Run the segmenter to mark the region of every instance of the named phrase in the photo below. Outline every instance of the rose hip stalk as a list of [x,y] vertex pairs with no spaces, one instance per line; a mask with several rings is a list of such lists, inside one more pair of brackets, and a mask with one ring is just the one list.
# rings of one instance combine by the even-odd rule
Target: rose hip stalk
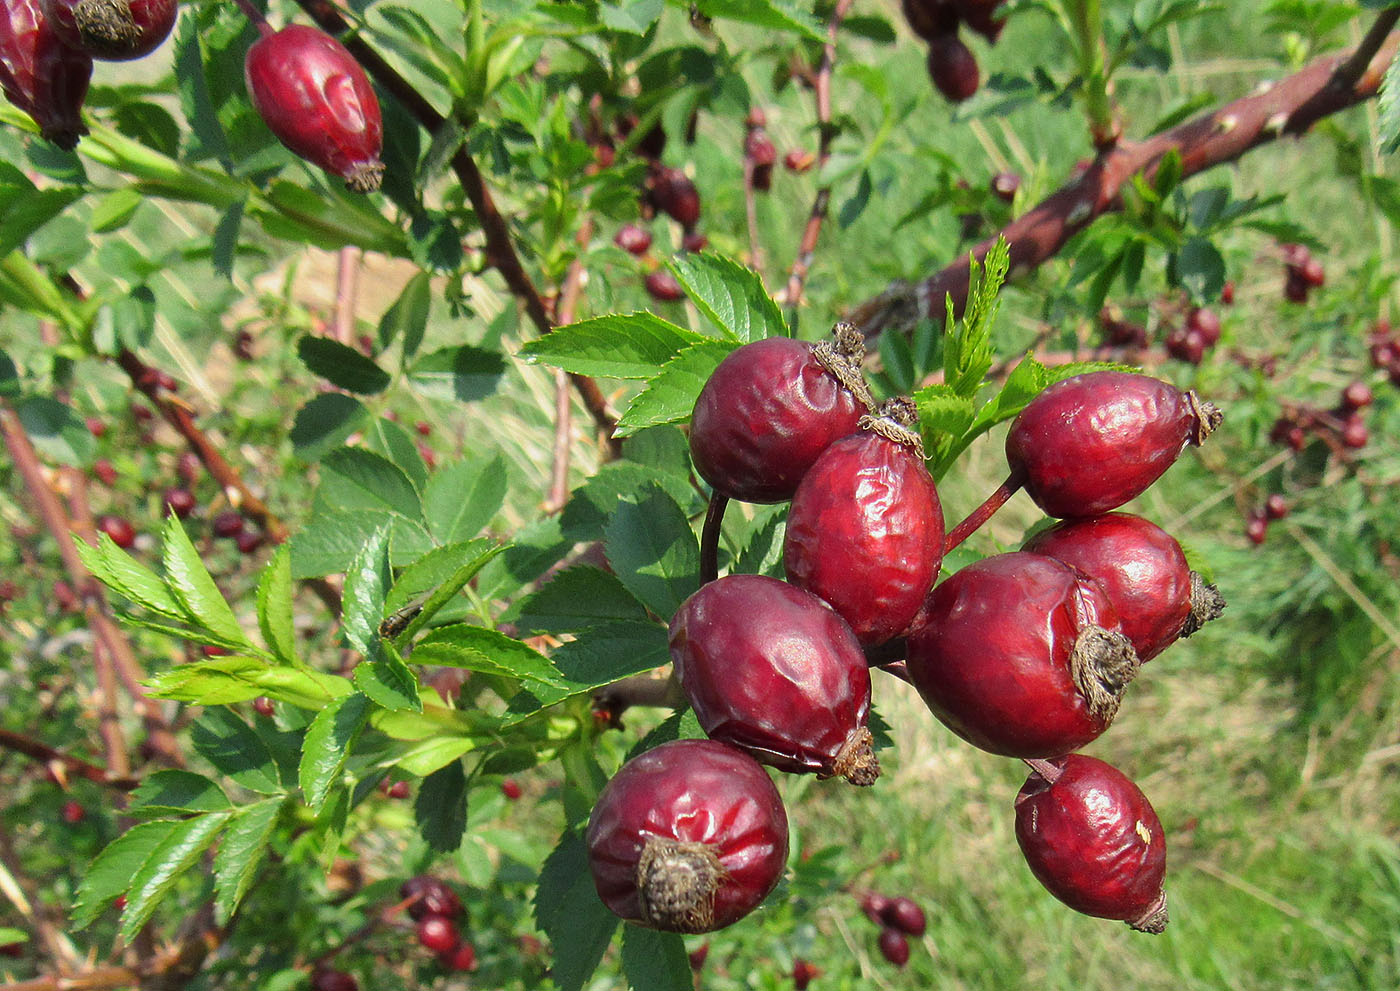
[[384,167],[379,161],[382,139],[382,124],[378,100],[362,68],[338,41],[317,29],[300,25],[291,25],[259,39],[247,52],[244,74],[253,105],[275,135],[293,153],[346,180],[347,187],[356,192],[372,192],[380,187]]
[[1169,918],[1163,886],[1166,856],[1164,832],[1154,809],[1136,785],[1113,766],[1091,757],[1077,754],[1051,761],[1038,761],[1015,800],[1017,840],[1033,874],[1053,895],[1077,911],[1098,917],[1122,920],[1138,931],[1162,933]]
[[829,444],[857,430],[860,418],[873,404],[858,367],[864,352],[863,339],[848,323],[836,326],[834,342],[810,343],[787,338],[770,338],[746,344],[725,357],[700,392],[691,418],[690,449],[698,473],[719,493],[729,498],[752,502],[780,502],[792,498],[802,477]]
[[1116,714],[1123,691],[1138,671],[1139,661],[1105,592],[1093,581],[1062,562],[1035,554],[1016,552],[989,557],[960,570],[933,590],[906,648],[909,677],[935,715],[963,739],[988,752],[1022,758],[1058,756],[1080,748],[1106,730]]
[[744,749],[760,761],[791,772],[816,772],[820,777],[841,776],[858,785],[871,785],[880,772],[867,724],[870,702],[870,674],[860,644],[845,622],[814,595],[779,580],[757,575],[730,575],[708,583],[683,603],[670,623],[670,651],[678,676],[702,728],[710,737]]
[[124,61],[140,58],[151,53],[169,36],[177,20],[178,6],[176,0],[43,0],[45,10],[63,41],[71,47],[79,49],[99,60]]
[[32,118],[39,125],[42,136],[60,148],[70,151],[87,131],[81,119],[81,110],[88,88],[93,66],[91,56],[63,44],[50,19],[46,17],[38,0],[0,0],[0,87],[9,101]]
[[1144,518],[1124,513],[1115,513],[1083,520],[1066,520],[1037,534],[1025,544],[1022,550],[1055,558],[1096,580],[1113,604],[1121,622],[1123,633],[1130,639],[1142,663],[1150,660],[1179,638],[1192,635],[1207,621],[1220,617],[1225,604],[1216,587],[1205,582],[1201,575],[1190,569],[1180,546],[1169,534]]
[[944,523],[936,486],[924,464],[915,408],[909,400],[893,400],[875,417],[862,417],[860,431],[829,446],[807,472],[795,493],[786,529],[784,561],[788,581],[820,597],[848,622],[863,645],[876,647],[904,631],[917,614],[938,573],[943,555]]
[[719,742],[691,739],[668,742],[629,761],[604,788],[592,813],[586,835],[589,865],[599,897],[609,909],[627,921],[662,930],[686,933],[707,932],[729,926],[756,908],[775,887],[785,867],[788,849],[788,822],[778,792],[765,771],[752,758]]

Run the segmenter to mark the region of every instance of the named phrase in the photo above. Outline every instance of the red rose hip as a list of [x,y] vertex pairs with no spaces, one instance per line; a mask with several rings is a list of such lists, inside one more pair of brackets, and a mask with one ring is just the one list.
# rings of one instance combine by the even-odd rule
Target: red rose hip
[[935,86],[943,96],[951,102],[963,102],[975,94],[980,84],[980,74],[978,64],[972,52],[956,33],[939,34],[930,40],[927,61],[927,69]]
[[356,192],[372,192],[380,187],[384,168],[379,159],[382,141],[382,124],[379,103],[365,73],[348,51],[331,36],[309,26],[292,25],[258,40],[248,51],[245,62],[245,81],[255,109],[280,141],[293,153],[346,180],[347,187]]
[[926,918],[922,909],[910,898],[901,896],[889,900],[880,914],[880,919],[885,925],[914,937],[922,936],[926,930]]
[[1178,541],[1150,521],[1131,514],[1117,513],[1081,520],[1066,520],[1033,536],[1022,550],[1055,558],[1096,580],[1108,597],[1120,619],[1122,631],[1129,639],[1142,662],[1152,659],[1178,638],[1191,635],[1208,621],[1219,617],[1225,605],[1216,588],[1190,569]]
[[100,532],[106,534],[119,548],[128,549],[134,545],[136,538],[136,531],[130,522],[121,517],[113,515],[102,515],[96,522],[96,529]]
[[1163,884],[1166,858],[1164,829],[1150,803],[1132,781],[1108,763],[1076,753],[1053,761],[1039,762],[1015,799],[1017,839],[1033,875],[1057,898],[1079,912],[1093,916],[1121,920],[1141,932],[1162,933],[1168,920]]
[[880,773],[867,724],[870,702],[870,673],[860,644],[846,623],[814,595],[779,580],[758,575],[730,575],[708,583],[683,603],[670,623],[670,651],[677,672],[702,728],[710,737],[744,749],[759,760],[783,770],[845,777],[854,784],[869,785]]
[[408,913],[416,922],[432,916],[437,916],[449,919],[455,919],[462,915],[462,904],[456,893],[444,881],[429,875],[420,875],[406,881],[401,885],[399,893],[402,899],[417,898],[407,909]]
[[1191,392],[1182,392],[1166,382],[1135,373],[1102,371],[1075,376],[1054,384],[1033,399],[1014,420],[1006,440],[1007,460],[1033,500],[1049,515],[1062,518],[1078,518],[1098,515],[1122,505],[1148,489],[1175,461],[1188,444],[1200,445],[1221,422],[1220,411]]
[[873,405],[858,366],[864,352],[863,338],[850,325],[840,324],[835,331],[835,342],[812,343],[778,337],[747,343],[726,356],[702,388],[691,416],[690,441],[691,456],[701,477],[723,496],[750,502],[780,502],[792,498],[803,476],[829,444],[857,430],[860,417]]
[[140,58],[151,53],[169,36],[177,20],[178,6],[176,0],[43,0],[45,10],[65,44],[85,52],[97,60],[124,61]]
[[862,417],[860,431],[829,446],[805,474],[794,496],[785,535],[784,562],[788,581],[817,595],[845,619],[864,646],[882,644],[905,630],[918,612],[939,571],[943,555],[944,521],[935,483],[925,466],[913,403],[906,399],[887,404],[879,417]]
[[1015,552],[988,557],[954,574],[931,592],[919,625],[908,639],[907,662],[909,677],[935,715],[955,733],[982,750],[1022,758],[1058,756],[1080,748],[1101,734],[1111,723],[1125,689],[1140,664],[1102,587],[1065,564],[1037,554]]
[[610,910],[629,922],[667,931],[699,934],[728,926],[754,910],[778,883],[787,861],[787,817],[775,786],[761,766],[745,754],[715,741],[688,739],[666,743],[629,761],[605,786],[593,810],[586,834],[589,866],[600,898]]
[[435,953],[446,953],[456,949],[461,936],[453,922],[443,916],[431,915],[422,919],[417,926],[417,939],[421,946]]
[[0,0],[0,86],[9,102],[33,118],[45,139],[66,150],[72,150],[87,130],[81,119],[81,109],[88,90],[93,64],[90,56],[63,43],[52,20],[46,16],[39,0]]
[[878,939],[878,945],[883,957],[898,968],[902,968],[907,964],[910,957],[910,949],[906,935],[897,929],[887,927],[882,930]]

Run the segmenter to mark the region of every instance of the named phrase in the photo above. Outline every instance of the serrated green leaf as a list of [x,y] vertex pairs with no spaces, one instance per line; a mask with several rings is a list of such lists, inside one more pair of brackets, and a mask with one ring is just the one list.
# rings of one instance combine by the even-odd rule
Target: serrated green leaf
[[226,795],[216,783],[205,776],[184,770],[170,769],[155,772],[145,778],[131,794],[129,811],[142,817],[161,816],[227,811],[231,806]]
[[197,752],[220,772],[245,788],[267,795],[278,794],[282,789],[271,753],[262,739],[237,716],[224,708],[210,708],[195,722],[191,730],[191,742]]
[[[453,598],[494,558],[508,550],[509,545],[494,545],[478,551],[474,548],[463,558],[455,571],[425,599],[415,616],[410,619],[403,631],[394,637],[393,642],[395,648],[402,651],[415,635]],[[480,542],[470,542],[469,547]]]
[[174,827],[153,850],[132,878],[127,894],[128,903],[122,914],[120,931],[123,939],[129,942],[145,924],[181,874],[193,866],[232,816],[231,812],[206,814],[173,823]]
[[365,405],[353,397],[336,391],[314,397],[297,411],[289,436],[297,456],[305,461],[316,461],[329,450],[343,444],[346,439],[363,425],[370,415]]
[[47,396],[28,396],[13,407],[34,447],[47,458],[53,461],[84,468],[91,463],[96,447],[96,440],[84,423],[67,405]]
[[443,466],[431,475],[424,491],[423,508],[428,526],[434,537],[444,545],[473,539],[489,524],[504,504],[510,477],[504,457],[499,453],[488,459],[470,459]]
[[94,548],[81,540],[74,541],[78,554],[89,571],[112,591],[147,609],[170,618],[185,621],[192,618],[159,577],[118,547],[104,532],[98,535],[98,546]]
[[378,329],[379,350],[387,349],[396,339],[402,337],[403,342],[401,350],[405,360],[410,359],[416,352],[423,339],[430,318],[432,297],[430,275],[426,272],[419,272],[405,286],[400,295],[381,318]]
[[257,610],[260,631],[265,644],[279,660],[286,664],[297,664],[295,632],[293,614],[293,593],[289,547],[284,544],[279,546],[261,574],[257,590]]
[[[1000,237],[988,251],[980,265],[974,257],[970,261],[970,282],[968,300],[961,327],[955,331],[950,328],[945,349],[945,383],[958,395],[971,398],[975,395],[992,363],[991,330],[998,306],[997,296],[1009,269],[1009,247],[1004,237]],[[950,326],[952,309],[950,305],[947,309]]]
[[76,930],[85,928],[130,887],[131,879],[155,850],[180,824],[176,821],[165,820],[136,825],[108,844],[93,861],[83,876],[72,913],[72,921]]
[[298,356],[309,371],[327,380],[345,391],[360,395],[373,395],[385,391],[391,380],[389,374],[379,367],[373,360],[354,348],[330,339],[311,335],[303,335],[297,345]]
[[341,448],[329,453],[322,461],[322,477],[317,496],[334,509],[344,511],[367,510],[393,513],[415,521],[422,520],[422,509],[419,494],[404,471],[381,455],[360,448]]
[[191,619],[226,641],[256,650],[244,633],[227,602],[207,570],[178,518],[172,514],[167,521],[163,533],[163,563],[167,585]]
[[391,528],[390,550],[391,560],[395,565],[402,565],[429,551],[433,545],[432,539],[420,523],[392,512],[371,510],[323,512],[316,515],[290,540],[292,576],[295,580],[317,577],[345,571],[363,544],[376,529],[386,525]]
[[1379,112],[1376,135],[1378,147],[1382,153],[1392,154],[1400,149],[1400,58],[1392,58],[1383,78],[1378,99]]
[[1046,368],[1028,354],[1010,373],[998,393],[984,404],[978,413],[973,429],[982,429],[1011,418],[1017,414],[1050,383]]
[[421,711],[422,706],[418,683],[412,672],[392,647],[388,645],[380,658],[373,661],[364,661],[356,667],[353,678],[356,687],[378,705],[387,709]]
[[236,655],[179,666],[149,678],[146,683],[151,696],[204,705],[229,704],[249,700],[261,695],[305,709],[318,711],[330,701],[352,692],[351,682],[338,676],[316,671],[286,667],[270,667],[260,660]]
[[524,685],[519,693],[510,700],[507,724],[513,724],[546,707],[571,696],[588,692],[626,677],[652,670],[670,661],[666,628],[656,623],[617,622],[592,628],[587,636],[567,642],[554,650],[551,660],[565,682],[557,687],[536,683]]
[[791,336],[779,308],[766,291],[758,274],[723,256],[706,252],[681,255],[667,264],[682,287],[698,308],[724,335],[735,341],[745,343],[775,336]]
[[347,569],[342,598],[342,627],[347,642],[367,658],[374,659],[379,656],[379,639],[378,628],[384,615],[385,600],[392,576],[388,555],[389,528],[381,526],[364,544]]
[[618,505],[605,528],[605,555],[616,576],[629,591],[657,615],[669,618],[699,586],[699,543],[685,514],[669,495],[658,487],[652,486]]
[[485,397],[494,392],[505,369],[505,359],[498,353],[464,345],[439,350],[420,357],[408,370],[409,381],[424,395],[446,401],[474,401]]
[[264,857],[284,799],[271,798],[241,808],[228,825],[214,858],[215,890],[215,917],[217,925],[225,925],[231,919],[249,888]]
[[420,776],[427,776],[476,748],[477,744],[471,737],[452,737],[436,735],[410,748],[396,761],[396,766],[408,773]]
[[29,940],[29,934],[23,930],[8,926],[0,926],[0,946],[8,946],[16,944],[26,944]]
[[566,687],[566,681],[548,658],[522,643],[496,631],[465,624],[455,624],[435,629],[416,644],[412,656],[414,663],[450,666],[487,674],[517,678],[557,691]]
[[299,771],[299,781],[306,803],[318,815],[324,806],[333,785],[339,783],[351,748],[368,718],[370,702],[364,695],[356,694],[332,702],[315,717],[306,733]]
[[619,420],[616,436],[626,437],[646,428],[663,424],[681,422],[689,418],[701,389],[724,357],[738,345],[728,342],[707,341],[684,349],[658,372],[632,401]]
[[519,353],[525,359],[558,367],[575,374],[624,379],[645,379],[654,376],[659,368],[685,348],[705,340],[703,336],[684,329],[648,312],[604,316],[557,328],[552,333],[524,345]]
[[661,932],[636,926],[626,926],[623,930],[621,953],[622,969],[630,987],[635,991],[694,991],[694,978],[683,939],[678,933]]
[[414,437],[402,426],[384,417],[379,417],[365,425],[362,442],[367,449],[383,456],[402,470],[418,492],[422,493],[428,479],[428,469]]
[[1138,366],[1121,363],[1098,361],[1084,361],[1049,367],[1045,369],[1045,383],[1046,387],[1067,378],[1098,371],[1117,371],[1139,373],[1143,370]]
[[460,761],[454,760],[431,773],[423,780],[414,804],[414,814],[420,832],[430,849],[440,853],[451,852],[460,846],[465,833],[468,813],[467,802],[467,780]]
[[702,0],[696,5],[705,16],[739,21],[774,30],[798,32],[813,41],[822,42],[826,40],[824,30],[809,8],[789,0]]
[[407,607],[425,602],[425,597],[450,581],[455,573],[464,566],[479,563],[483,565],[502,550],[502,546],[488,538],[478,538],[434,549],[405,568],[394,581],[385,602],[386,619]]
[[560,571],[522,604],[515,622],[520,630],[532,632],[576,633],[602,623],[617,621],[646,621],[646,608],[615,575],[589,565],[576,565]]
[[561,991],[580,991],[601,960],[620,922],[618,918],[603,905],[597,894],[588,866],[586,847],[577,833],[568,830],[542,866],[534,901],[535,921],[554,947],[553,978]]
[[787,517],[787,505],[778,507],[765,518],[756,519],[747,542],[735,559],[729,573],[744,574],[759,574],[780,578],[784,576],[783,563],[784,542]]

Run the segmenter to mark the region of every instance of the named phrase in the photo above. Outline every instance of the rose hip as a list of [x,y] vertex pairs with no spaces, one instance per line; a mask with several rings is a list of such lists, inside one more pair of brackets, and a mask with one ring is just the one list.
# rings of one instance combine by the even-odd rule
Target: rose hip
[[1221,422],[1220,411],[1195,395],[1148,376],[1120,371],[1103,371],[1074,376],[1054,384],[1034,398],[1016,418],[1007,436],[1006,454],[1013,473],[1019,473],[1028,494],[1048,515],[1064,518],[1091,517],[1119,507],[1149,488],[1175,461],[1188,444],[1200,445]]
[[245,60],[245,79],[254,107],[280,141],[295,154],[346,180],[347,187],[356,192],[371,192],[380,188],[384,167],[379,160],[382,141],[382,121],[378,100],[363,69],[350,53],[330,35],[309,26],[291,25],[260,39],[251,46]]
[[670,651],[676,670],[702,728],[712,738],[740,747],[761,761],[787,771],[817,773],[820,777],[841,776],[858,785],[872,784],[880,772],[866,724],[870,705],[870,674],[860,643],[845,622],[814,595],[774,578],[739,573],[710,582],[684,602],[670,623]]
[[1190,569],[1179,543],[1161,528],[1141,517],[1122,512],[1081,520],[1066,520],[1033,536],[1022,550],[1055,558],[1096,580],[1114,606],[1122,628],[1143,663],[1151,659],[1180,637],[1188,636],[1221,614],[1225,603],[1215,588]]
[[1080,748],[1100,735],[1111,724],[1124,691],[1140,664],[1106,593],[1096,582],[1055,559],[1021,551],[988,557],[960,570],[934,589],[906,648],[909,677],[935,715],[956,734],[984,751],[1015,757],[1058,756]]
[[124,61],[140,58],[153,52],[171,33],[178,15],[177,0],[42,0],[45,10],[64,43],[97,59],[109,61]]
[[779,794],[763,768],[747,755],[716,741],[688,739],[666,743],[629,761],[605,786],[592,812],[586,835],[589,865],[599,897],[609,909],[625,920],[662,930],[689,933],[707,932],[728,926],[755,909],[776,885],[787,863],[788,822]]
[[1053,895],[1077,911],[1098,917],[1122,920],[1141,932],[1162,933],[1168,921],[1163,885],[1166,857],[1164,830],[1152,806],[1133,782],[1111,765],[1091,757],[1075,754],[1039,765],[1027,779],[1015,801],[1017,839],[1032,873]]
[[627,224],[620,228],[614,238],[614,242],[617,246],[630,253],[639,256],[645,254],[652,244],[652,236],[644,229],[634,224]]
[[901,896],[888,901],[880,915],[881,921],[887,926],[914,937],[922,936],[926,930],[926,918],[924,912],[912,899]]
[[417,938],[420,945],[434,953],[446,953],[456,948],[459,942],[460,936],[453,922],[442,916],[432,915],[422,919],[417,926]]
[[669,215],[686,229],[692,227],[698,222],[701,212],[700,198],[694,183],[679,169],[659,167],[652,174],[651,200],[656,208]]
[[90,56],[63,43],[52,20],[46,16],[39,0],[3,0],[0,4],[0,87],[9,101],[33,119],[45,139],[66,150],[72,150],[87,130],[81,119],[81,109],[88,90],[93,64]]
[[927,68],[934,85],[945,98],[955,103],[964,101],[974,95],[980,85],[980,74],[975,56],[957,34],[952,32],[938,35],[930,39],[927,61]]
[[862,417],[860,431],[829,446],[805,474],[793,498],[785,536],[784,561],[788,582],[813,593],[832,606],[866,647],[882,644],[905,630],[918,612],[939,571],[943,555],[944,521],[936,486],[925,465],[913,403],[898,399],[882,408],[880,417]]
[[96,520],[96,529],[101,533],[105,533],[119,548],[128,549],[134,545],[136,537],[135,529],[130,522],[121,517],[113,515],[103,515]]
[[462,915],[462,904],[456,893],[443,881],[430,875],[420,875],[406,881],[400,886],[399,894],[402,899],[417,898],[407,909],[408,913],[413,920],[420,921],[431,916],[455,919]]
[[683,299],[685,294],[679,283],[671,272],[666,269],[657,269],[647,275],[644,282],[648,294],[659,301],[672,302]]
[[949,0],[901,0],[905,17],[914,33],[927,40],[956,31],[959,18],[957,10]]
[[891,963],[902,969],[907,964],[910,957],[910,949],[906,935],[896,929],[887,927],[882,930],[878,939],[878,946],[883,956]]
[[863,339],[851,326],[842,324],[835,329],[835,342],[812,343],[778,337],[753,342],[736,349],[721,362],[699,394],[691,419],[690,449],[697,471],[715,490],[728,497],[750,502],[779,502],[792,498],[804,474],[831,443],[853,432],[872,403],[858,367],[864,352]]

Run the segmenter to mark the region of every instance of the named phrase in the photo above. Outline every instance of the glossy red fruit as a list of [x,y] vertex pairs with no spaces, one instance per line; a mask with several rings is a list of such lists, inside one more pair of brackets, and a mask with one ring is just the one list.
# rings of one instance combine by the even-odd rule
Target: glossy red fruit
[[700,196],[694,184],[680,169],[661,167],[655,170],[652,178],[651,199],[656,208],[669,215],[684,227],[692,227],[698,222],[701,212]]
[[346,972],[326,969],[319,969],[313,972],[311,980],[311,991],[358,991],[358,985],[354,977]]
[[518,800],[522,796],[523,792],[519,783],[513,779],[507,778],[502,781],[501,788],[504,797],[512,801]]
[[1344,446],[1353,449],[1365,447],[1369,439],[1369,434],[1366,425],[1359,417],[1353,416],[1346,419],[1341,432],[1341,439]]
[[910,949],[906,935],[898,930],[887,927],[882,930],[878,939],[878,946],[885,959],[899,968],[903,968],[907,964],[910,957]]
[[1218,315],[1211,309],[1200,307],[1190,311],[1185,324],[1186,328],[1198,332],[1207,348],[1213,346],[1221,339],[1221,322]]
[[1047,763],[1028,777],[1015,800],[1017,840],[1033,874],[1056,897],[1075,910],[1092,916],[1122,920],[1138,931],[1161,933],[1168,922],[1163,884],[1166,861],[1165,836],[1160,822],[1149,801],[1132,781],[1108,763],[1077,753]]
[[445,970],[460,972],[471,972],[477,969],[478,963],[473,944],[464,940],[452,949],[439,955],[439,961]]
[[1372,404],[1374,400],[1373,392],[1365,382],[1359,381],[1353,381],[1344,388],[1341,397],[1341,402],[1344,409],[1350,411],[1359,410]]
[[462,905],[457,893],[443,881],[430,875],[420,875],[403,882],[398,891],[401,899],[417,898],[407,909],[410,918],[420,921],[432,916],[454,920],[462,915]]
[[81,822],[86,816],[86,810],[80,803],[75,800],[70,799],[64,803],[61,814],[64,821],[71,825],[75,825]]
[[1144,518],[1121,512],[1080,520],[1066,520],[1033,536],[1022,550],[1052,557],[1097,580],[1119,617],[1122,631],[1129,639],[1142,662],[1147,662],[1180,637],[1188,636],[1222,613],[1224,602],[1216,589],[1190,568],[1178,542],[1164,530]]
[[745,142],[745,155],[752,160],[756,167],[771,167],[777,162],[777,150],[767,135],[761,128],[749,130]]
[[1322,287],[1325,283],[1325,271],[1322,263],[1315,258],[1309,257],[1296,270],[1304,283],[1310,288]]
[[189,451],[184,451],[177,460],[176,469],[179,476],[187,485],[192,486],[196,484],[202,472],[202,464],[198,456]]
[[0,85],[8,101],[33,118],[45,139],[66,150],[72,150],[87,130],[81,119],[81,109],[88,90],[93,64],[90,56],[63,43],[53,23],[44,13],[40,0],[0,0]]
[[187,489],[179,487],[170,487],[163,493],[163,500],[167,513],[174,513],[178,518],[185,519],[195,510],[197,504],[195,496]]
[[1188,444],[1200,445],[1221,422],[1220,410],[1195,395],[1148,376],[1120,371],[1098,371],[1072,377],[1052,385],[1032,400],[1013,422],[1006,441],[1007,459],[1014,473],[1019,471],[1028,495],[1049,515],[1062,518],[1095,516],[1121,506],[1147,489],[1170,467]]
[[42,0],[45,10],[65,44],[85,52],[93,58],[108,61],[126,61],[149,55],[170,35],[178,15],[177,0]]
[[1207,346],[1205,339],[1197,330],[1180,327],[1172,330],[1165,340],[1165,349],[1170,356],[1193,365],[1199,365],[1203,359]]
[[980,84],[980,74],[978,64],[972,52],[956,33],[945,33],[930,39],[927,63],[928,72],[935,86],[946,99],[955,103],[964,101],[975,94]]
[[959,19],[957,8],[948,0],[903,0],[902,4],[904,15],[914,33],[927,40],[931,40],[942,35],[956,31]]
[[1235,298],[1235,283],[1232,281],[1228,281],[1223,284],[1221,295],[1221,302],[1225,305],[1233,305]]
[[123,549],[128,549],[134,545],[136,537],[135,529],[130,522],[121,517],[113,515],[103,515],[96,520],[96,528],[99,532],[104,533],[119,547]]
[[245,556],[253,553],[263,545],[263,535],[255,531],[243,530],[234,537],[237,548]]
[[1281,494],[1275,493],[1268,496],[1265,502],[1264,513],[1268,520],[1279,520],[1287,517],[1290,511],[1289,503]]
[[659,301],[666,302],[673,302],[683,299],[685,295],[684,291],[672,273],[666,269],[657,269],[646,276],[644,284],[648,294]]
[[795,991],[806,991],[812,981],[821,974],[821,970],[803,958],[799,958],[794,961],[792,976]]
[[270,698],[263,696],[259,696],[253,699],[253,707],[255,712],[260,716],[267,718],[271,718],[275,712],[274,705]]
[[708,932],[728,926],[754,910],[776,885],[784,869],[788,850],[788,822],[779,794],[763,768],[745,754],[716,741],[689,739],[668,742],[627,762],[605,786],[593,810],[586,834],[589,865],[599,897],[611,911],[628,921],[660,930],[690,933]]
[[453,922],[446,917],[435,915],[431,915],[419,920],[416,931],[417,939],[420,945],[432,952],[439,953],[446,953],[456,948],[460,940],[459,932]]
[[926,917],[919,905],[910,898],[901,896],[890,900],[881,913],[881,920],[887,926],[913,937],[922,936],[926,930]]
[[620,228],[614,238],[614,242],[617,246],[630,253],[639,256],[645,254],[652,244],[652,236],[644,229],[634,224],[628,224]]
[[390,785],[386,792],[387,797],[394,800],[401,800],[407,798],[410,794],[410,784],[406,781],[397,781]]
[[1258,545],[1262,544],[1267,536],[1268,521],[1266,517],[1261,515],[1255,515],[1248,518],[1246,522],[1246,536],[1253,544]]
[[237,511],[227,510],[216,515],[212,522],[212,530],[216,536],[224,538],[235,538],[244,531],[244,519]]
[[870,702],[870,673],[860,644],[845,622],[814,595],[771,577],[739,574],[709,582],[684,602],[670,622],[670,652],[677,672],[702,728],[710,737],[744,749],[761,761],[787,771],[842,777],[860,786],[873,783],[879,772],[867,724]]
[[891,900],[885,896],[875,892],[867,892],[861,899],[860,903],[863,912],[872,922],[883,925],[883,915],[889,905]]
[[1005,202],[1010,203],[1014,201],[1015,196],[1021,185],[1021,179],[1017,174],[1007,172],[995,174],[990,183],[990,188],[994,195]]
[[776,337],[749,343],[728,354],[699,393],[690,424],[690,450],[697,472],[717,491],[731,498],[752,502],[779,502],[792,498],[804,474],[831,443],[855,431],[872,403],[858,367],[864,355],[863,339],[851,326],[842,324],[835,329],[835,342],[812,343]]
[[985,37],[989,43],[996,43],[1005,24],[1005,17],[995,17],[995,12],[1003,0],[955,0],[954,4],[958,9],[963,21],[969,28]]
[[933,590],[918,628],[908,637],[907,662],[909,677],[935,715],[956,734],[976,746],[993,753],[1022,758],[1058,756],[1080,748],[1100,735],[1111,724],[1126,686],[1137,673],[1139,662],[1106,593],[1092,580],[1059,561],[1037,554],[1014,552],[988,557],[957,572]]
[[905,398],[886,405],[879,416],[862,418],[860,431],[830,445],[805,474],[793,498],[783,547],[787,581],[820,597],[845,619],[864,646],[882,645],[905,630],[917,614],[938,573],[943,558],[944,520],[936,486],[926,467],[913,403]]
[[342,44],[323,32],[305,25],[291,25],[260,39],[249,49],[245,61],[245,79],[254,107],[280,141],[295,154],[346,180],[347,187],[356,192],[370,192],[380,188],[384,167],[379,160],[382,142],[382,124],[378,100],[363,70]]

